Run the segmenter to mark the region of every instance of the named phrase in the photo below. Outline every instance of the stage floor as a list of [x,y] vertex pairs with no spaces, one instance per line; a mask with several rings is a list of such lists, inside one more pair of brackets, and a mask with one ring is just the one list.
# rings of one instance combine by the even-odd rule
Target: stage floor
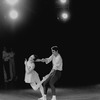
[[[57,100],[100,100],[100,89],[72,89],[62,88],[58,88],[56,89],[57,95]],[[6,90],[0,91],[0,100],[38,100],[39,97],[41,97],[41,95],[39,91],[34,91],[31,89],[22,89],[20,90]],[[48,93],[48,97],[47,95],[48,100],[51,100],[51,91],[49,88]]]

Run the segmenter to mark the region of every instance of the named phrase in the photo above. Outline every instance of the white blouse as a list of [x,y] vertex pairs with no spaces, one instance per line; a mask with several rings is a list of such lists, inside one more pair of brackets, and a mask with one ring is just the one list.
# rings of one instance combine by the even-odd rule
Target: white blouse
[[25,79],[24,79],[26,83],[30,83],[37,82],[40,80],[39,77],[38,73],[34,70],[35,66],[35,64],[30,62],[31,61],[26,61],[25,64],[25,72],[26,70],[25,75]]

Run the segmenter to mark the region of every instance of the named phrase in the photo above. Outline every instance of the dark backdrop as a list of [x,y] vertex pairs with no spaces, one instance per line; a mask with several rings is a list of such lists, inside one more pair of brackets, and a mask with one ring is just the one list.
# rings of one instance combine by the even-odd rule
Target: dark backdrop
[[[88,85],[99,84],[100,82],[99,76],[100,76],[99,72],[99,68],[98,61],[99,63],[98,56],[98,47],[99,49],[98,43],[98,39],[95,35],[96,32],[95,21],[92,15],[91,16],[92,13],[90,7],[87,6],[89,5],[85,3],[80,1],[71,1],[69,7],[69,11],[71,15],[70,20],[65,23],[62,22],[57,19],[59,11],[61,10],[61,7],[56,4],[55,1],[51,0],[52,1],[46,0],[42,1],[40,0],[38,8],[38,12],[34,17],[34,13],[33,16],[32,14],[29,21],[27,21],[27,24],[17,29],[13,32],[10,30],[5,30],[5,26],[0,32],[3,34],[4,33],[8,34],[3,37],[0,38],[1,40],[0,45],[3,49],[3,46],[7,46],[9,48],[13,48],[15,55],[16,70],[18,75],[18,83],[20,84],[24,84],[24,72],[25,74],[24,65],[24,59],[29,57],[32,54],[36,54],[38,58],[42,58],[49,57],[51,54],[50,48],[54,45],[57,45],[59,48],[59,52],[61,55],[63,59],[63,69],[61,81],[59,81],[57,85],[60,86],[67,86],[65,87],[72,86],[84,86]],[[36,63],[36,70],[39,74],[41,78],[49,72],[51,68],[51,64],[47,65],[46,65],[42,63]],[[0,53],[2,53],[1,49]]]

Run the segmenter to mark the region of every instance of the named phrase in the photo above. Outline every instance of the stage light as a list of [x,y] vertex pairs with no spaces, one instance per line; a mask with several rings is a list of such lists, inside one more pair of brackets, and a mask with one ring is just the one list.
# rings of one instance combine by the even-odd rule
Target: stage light
[[64,4],[69,0],[60,0],[60,3]]
[[11,10],[9,14],[10,18],[14,20],[18,18],[18,12],[15,10]]
[[17,4],[18,0],[6,0],[6,4],[7,3],[13,6],[13,5]]
[[64,12],[61,14],[61,16],[65,21],[68,17],[68,13]]
[[70,17],[70,16],[69,12],[65,11],[61,11],[59,14],[59,17],[56,19],[59,19],[64,22],[68,21]]
[[1,29],[1,25],[5,27],[3,28],[11,29],[11,31],[13,30],[17,30],[26,26],[32,21],[30,20],[35,20],[36,16],[36,14],[40,11],[37,11],[37,9],[38,5],[39,7],[38,0],[0,0],[0,27]]
[[59,0],[58,2],[57,0],[57,5],[58,3],[61,7],[61,5],[64,6],[69,3],[67,2],[70,0]]

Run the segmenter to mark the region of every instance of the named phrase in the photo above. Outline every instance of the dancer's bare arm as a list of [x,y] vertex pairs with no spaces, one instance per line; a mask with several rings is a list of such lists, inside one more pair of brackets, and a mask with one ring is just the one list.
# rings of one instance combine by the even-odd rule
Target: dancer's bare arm
[[36,62],[45,62],[47,61],[43,58],[42,59],[38,59],[34,61]]

